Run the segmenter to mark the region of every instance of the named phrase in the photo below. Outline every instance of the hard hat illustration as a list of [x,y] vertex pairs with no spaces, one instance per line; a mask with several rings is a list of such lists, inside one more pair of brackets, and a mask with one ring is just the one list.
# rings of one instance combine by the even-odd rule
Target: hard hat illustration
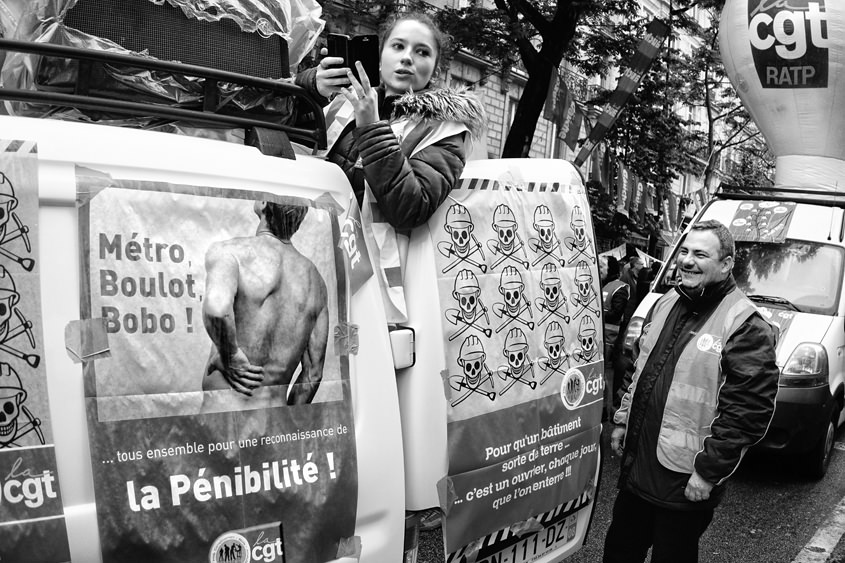
[[515,216],[510,208],[506,205],[500,204],[494,212],[493,221],[494,224],[500,226],[512,226],[516,224]]
[[541,275],[540,280],[541,285],[554,285],[559,284],[561,280],[560,275],[558,270],[554,264],[546,263],[543,267],[541,271]]
[[506,266],[502,272],[500,280],[500,287],[504,289],[511,289],[523,287],[523,282],[520,272],[513,266]]
[[526,337],[523,331],[518,328],[513,328],[508,333],[505,340],[504,347],[505,350],[512,350],[522,348],[527,348],[528,345]]
[[454,229],[460,229],[472,226],[472,221],[469,212],[466,207],[460,204],[453,204],[447,212],[446,223],[447,230]]
[[479,284],[477,278],[472,271],[466,269],[461,271],[455,279],[454,292],[462,294],[474,293],[479,290]]
[[557,342],[563,340],[563,333],[561,325],[556,321],[552,321],[547,327],[545,333],[545,337],[544,341],[550,343]]

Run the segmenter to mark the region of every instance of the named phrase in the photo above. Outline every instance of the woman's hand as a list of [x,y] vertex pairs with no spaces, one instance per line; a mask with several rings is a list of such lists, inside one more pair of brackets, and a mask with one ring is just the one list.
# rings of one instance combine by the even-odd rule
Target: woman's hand
[[324,47],[321,51],[322,58],[317,68],[316,75],[316,88],[319,94],[324,97],[329,99],[336,94],[341,92],[342,88],[349,85],[349,81],[347,77],[350,68],[344,66],[344,60],[340,57],[327,57],[328,50]]
[[349,86],[341,89],[342,94],[352,103],[355,114],[356,127],[377,122],[379,120],[378,109],[378,95],[376,89],[372,87],[361,62],[355,61],[356,67],[361,78],[360,83],[355,77],[351,70],[347,69],[347,78],[350,84]]

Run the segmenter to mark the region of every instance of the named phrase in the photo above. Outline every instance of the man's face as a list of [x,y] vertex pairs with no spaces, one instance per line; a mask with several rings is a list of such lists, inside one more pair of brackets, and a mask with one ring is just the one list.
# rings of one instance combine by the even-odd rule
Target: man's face
[[599,267],[600,277],[603,283],[607,279],[608,269],[608,262],[606,257],[599,257]]
[[635,260],[631,267],[632,271],[637,276],[644,266],[644,262],[640,259],[636,259],[638,260]]
[[681,246],[676,261],[681,284],[685,289],[700,291],[727,278],[733,266],[733,261],[732,257],[719,258],[719,241],[716,235],[711,231],[690,231]]

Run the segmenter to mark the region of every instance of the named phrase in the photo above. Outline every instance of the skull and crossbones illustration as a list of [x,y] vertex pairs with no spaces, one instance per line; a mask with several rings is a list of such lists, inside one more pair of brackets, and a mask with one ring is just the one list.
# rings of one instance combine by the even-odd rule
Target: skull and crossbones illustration
[[562,374],[571,366],[569,361],[570,357],[565,348],[566,342],[561,325],[557,321],[553,321],[547,325],[543,343],[547,353],[547,357],[542,357],[538,359],[538,363],[543,371],[547,372],[545,376],[540,382],[542,386],[550,377],[556,373]]
[[463,370],[463,375],[453,375],[449,377],[449,383],[451,388],[456,391],[467,390],[464,394],[452,401],[451,406],[455,407],[473,394],[485,396],[492,401],[496,398],[493,375],[485,362],[487,356],[480,340],[476,335],[470,335],[463,342],[456,362]]
[[528,355],[529,346],[524,332],[519,328],[514,327],[506,335],[503,352],[507,358],[508,365],[498,367],[497,372],[502,380],[508,382],[499,394],[504,395],[512,386],[518,382],[528,386],[533,390],[537,387],[537,382],[533,380],[534,375],[533,364]]
[[580,347],[574,350],[572,356],[578,361],[584,363],[592,361],[598,354],[601,347],[601,342],[597,339],[596,321],[591,317],[585,315],[580,322],[578,336]]
[[[29,227],[23,224],[14,210],[19,205],[12,183],[4,173],[0,172],[0,254],[17,263],[26,271],[32,271],[36,262],[32,258],[22,257],[7,249],[6,245],[19,238],[23,241],[26,251],[31,253],[31,243],[28,235]],[[9,223],[10,219],[14,223],[14,227]]]
[[539,255],[537,259],[531,264],[536,267],[542,260],[550,259],[559,264],[561,267],[565,265],[565,259],[560,255],[561,245],[560,240],[557,236],[555,230],[555,223],[550,210],[546,205],[540,205],[535,209],[533,226],[538,234],[538,238],[529,238],[528,243],[532,251]]
[[[45,445],[45,439],[40,427],[41,423],[40,419],[33,416],[29,409],[24,404],[27,394],[17,373],[9,364],[0,363],[0,448],[20,447],[19,439],[34,431],[41,444]],[[22,421],[23,417],[27,421]]]
[[[29,366],[35,368],[40,364],[40,356],[33,354],[27,354],[19,350],[10,344],[14,339],[23,334],[27,336],[31,347],[35,349],[35,341],[32,329],[32,322],[27,319],[17,306],[20,300],[20,295],[17,291],[14,280],[10,274],[4,267],[0,265],[0,352],[4,352],[25,361]],[[16,320],[16,325],[12,326]]]
[[586,224],[585,219],[580,207],[576,205],[572,209],[570,225],[573,233],[573,237],[565,237],[564,241],[565,245],[569,250],[575,252],[569,260],[570,264],[576,258],[580,256],[588,259],[593,263],[597,262],[594,255],[590,254],[591,245],[586,233]]
[[[597,318],[599,315],[599,310],[600,306],[597,299],[597,295],[593,286],[593,277],[589,267],[585,260],[580,260],[576,266],[576,273],[575,278],[577,285],[578,291],[570,295],[570,302],[580,308],[572,315],[572,319],[576,318],[586,311],[593,313]],[[595,303],[595,308],[590,305]]]
[[[534,329],[533,312],[530,302],[525,296],[524,292],[525,286],[521,275],[515,267],[507,266],[502,272],[500,279],[499,291],[505,301],[494,303],[492,307],[496,316],[505,320],[496,330],[497,334],[513,322],[516,321],[526,326],[530,330]],[[522,316],[526,311],[532,320],[527,319]]]
[[[456,203],[450,207],[447,213],[444,229],[450,236],[450,241],[438,241],[437,246],[440,253],[447,258],[456,258],[442,269],[442,273],[446,273],[460,264],[472,266],[484,273],[487,269],[483,247],[473,234],[474,226],[469,211],[462,205]],[[477,253],[481,259],[473,256]]]
[[562,291],[560,274],[554,264],[545,264],[541,270],[540,287],[543,292],[542,296],[535,299],[535,304],[539,311],[547,313],[538,321],[538,325],[544,324],[553,314],[568,324],[571,317],[567,316],[568,310],[567,300]]
[[452,295],[458,304],[459,309],[446,309],[445,318],[454,325],[462,325],[458,330],[449,336],[450,342],[471,328],[482,333],[488,338],[492,333],[491,329],[480,326],[482,315],[488,327],[490,322],[487,308],[481,300],[479,281],[473,272],[465,269],[461,271],[455,279]]
[[[523,242],[518,233],[519,226],[512,210],[506,204],[499,204],[494,212],[492,226],[498,238],[487,240],[487,246],[494,255],[502,254],[490,267],[494,269],[506,260],[510,260],[526,269],[529,267],[528,257]],[[525,260],[520,259],[516,254],[521,251]]]

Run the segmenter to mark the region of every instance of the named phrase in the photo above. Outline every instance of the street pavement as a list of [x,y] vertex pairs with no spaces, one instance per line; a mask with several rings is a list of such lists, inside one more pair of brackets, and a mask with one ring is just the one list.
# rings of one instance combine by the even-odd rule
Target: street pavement
[[[845,430],[841,429],[837,436],[838,443],[827,475],[820,481],[811,481],[798,476],[795,465],[800,460],[750,454],[731,480],[726,496],[700,543],[700,563],[845,563],[845,543],[842,539],[845,521]],[[565,561],[568,563],[597,563],[601,561],[603,539],[610,522],[618,475],[619,458],[609,453],[609,428],[605,428],[602,439],[605,455],[602,464],[602,474],[592,522],[585,544],[581,550]],[[420,533],[417,563],[438,563],[444,560],[441,529]]]

